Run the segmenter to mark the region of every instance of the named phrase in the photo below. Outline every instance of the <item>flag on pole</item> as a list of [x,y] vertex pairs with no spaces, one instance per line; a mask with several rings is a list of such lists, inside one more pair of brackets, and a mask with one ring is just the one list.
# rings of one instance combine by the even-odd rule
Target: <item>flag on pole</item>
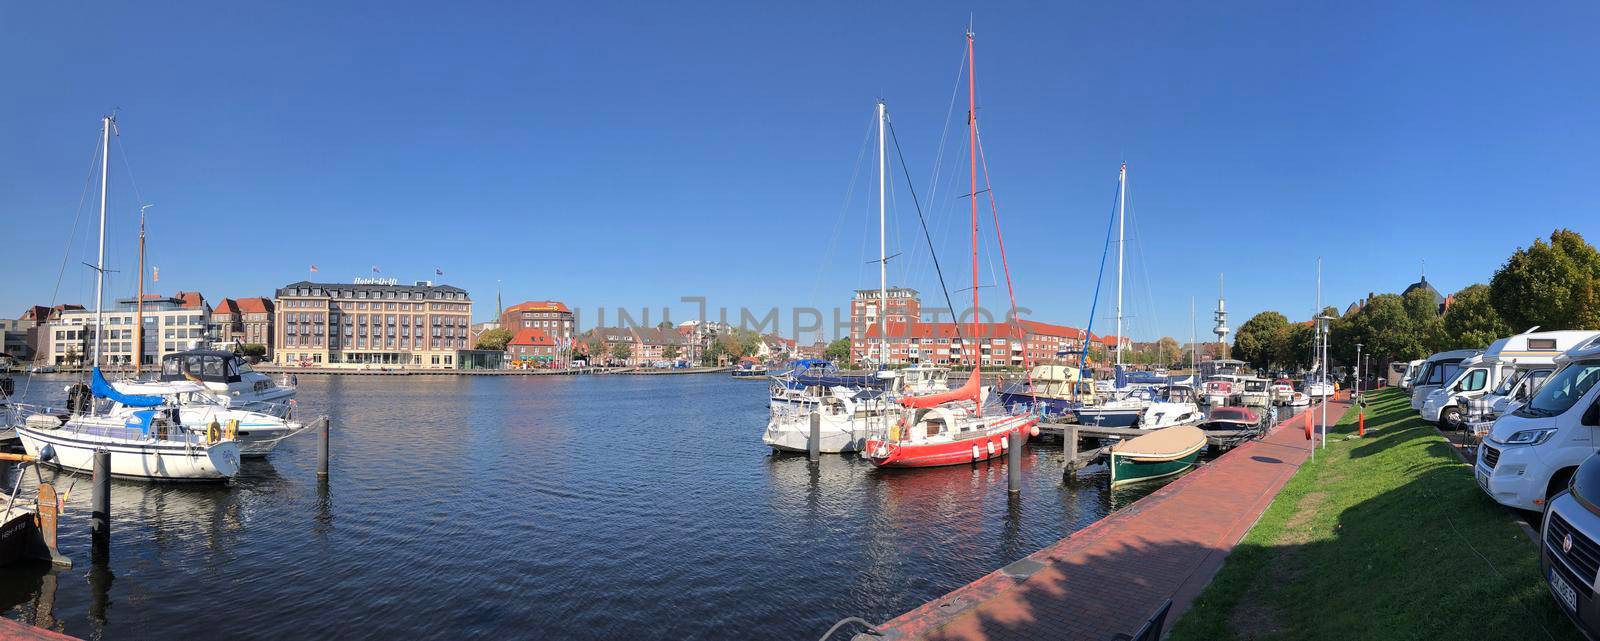
[[375,265],[373,265],[371,269],[372,273],[381,273],[379,267]]
[[441,269],[437,268],[435,270],[436,276],[443,276],[443,273]]
[[159,267],[152,267],[152,282],[159,282]]
[[308,270],[312,273],[317,273],[319,270],[316,264],[311,264]]

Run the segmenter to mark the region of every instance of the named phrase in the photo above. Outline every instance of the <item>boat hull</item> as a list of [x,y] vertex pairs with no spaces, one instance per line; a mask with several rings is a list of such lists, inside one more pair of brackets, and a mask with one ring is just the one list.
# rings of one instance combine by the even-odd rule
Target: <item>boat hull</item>
[[1026,443],[1031,428],[1039,421],[1034,415],[1016,415],[1004,419],[981,436],[945,442],[931,443],[893,443],[868,439],[865,445],[866,459],[875,466],[887,468],[903,468],[936,467],[978,462],[1004,456],[1009,450],[1009,433],[1020,431],[1023,436],[1022,441]]
[[1199,448],[1188,454],[1169,459],[1154,460],[1143,458],[1136,458],[1114,452],[1110,454],[1109,466],[1112,486],[1166,477],[1179,473],[1193,466],[1198,459],[1204,448]]
[[241,447],[237,441],[226,441],[209,446],[188,448],[177,444],[168,445],[127,441],[107,441],[79,437],[67,430],[42,430],[19,426],[16,431],[27,453],[36,457],[46,444],[55,450],[55,459],[49,464],[64,469],[92,473],[94,453],[102,450],[110,453],[110,474],[121,477],[169,481],[225,481],[238,473]]
[[1106,409],[1091,407],[1086,407],[1073,410],[1072,412],[1079,424],[1106,427],[1132,427],[1136,425],[1143,413],[1143,409]]
[[999,396],[1000,403],[1007,408],[1025,408],[1047,417],[1056,417],[1070,415],[1082,406],[1080,402],[1069,399],[1038,396],[1024,393],[1002,392]]
[[[864,444],[869,422],[877,423],[870,417],[845,417],[822,415],[820,425],[819,453],[835,454],[860,451]],[[809,452],[810,438],[810,423],[808,414],[795,413],[775,416],[771,418],[763,436],[763,442],[774,450],[790,452]]]

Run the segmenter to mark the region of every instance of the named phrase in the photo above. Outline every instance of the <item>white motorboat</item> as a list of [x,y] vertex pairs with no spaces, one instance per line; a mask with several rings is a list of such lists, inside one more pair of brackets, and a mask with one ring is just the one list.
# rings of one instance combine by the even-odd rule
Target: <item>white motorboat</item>
[[[100,369],[104,331],[95,331],[91,356],[92,372],[89,385],[70,388],[67,411],[13,404],[9,419],[29,456],[39,457],[49,447],[56,466],[91,473],[96,452],[109,452],[112,475],[153,480],[227,480],[239,470],[240,446],[221,426],[202,435],[170,422],[167,414],[155,408],[166,403],[161,397],[128,395],[118,392],[106,381]],[[95,328],[105,328],[102,314],[106,268],[105,261],[109,141],[114,124],[113,117],[105,116],[102,131],[99,230],[99,252],[94,268],[96,273]],[[103,398],[137,410],[121,415],[110,415],[103,411]]]
[[1168,387],[1156,398],[1150,402],[1139,419],[1138,428],[1149,430],[1160,429],[1180,425],[1194,425],[1204,421],[1205,415],[1197,404],[1194,390],[1190,387],[1173,385]]
[[226,399],[228,407],[244,409],[282,416],[287,416],[289,401],[297,394],[294,385],[278,385],[270,376],[255,371],[244,358],[231,352],[218,350],[191,350],[166,355],[162,359],[162,367],[157,380],[164,382],[186,381],[201,385],[211,395],[220,399]]
[[1239,380],[1239,389],[1236,395],[1241,405],[1252,407],[1267,407],[1273,403],[1273,393],[1269,383],[1266,379],[1254,377],[1244,377]]
[[813,404],[794,404],[773,411],[763,437],[763,442],[776,451],[807,452],[811,441],[810,418],[813,412],[819,416],[819,453],[839,453],[860,451],[871,427],[879,427],[893,416],[897,416],[885,393],[878,390],[852,390],[841,386],[832,388],[829,394],[819,397]]
[[1206,379],[1202,386],[1202,397],[1205,404],[1209,406],[1222,406],[1233,405],[1241,386],[1240,377],[1230,374],[1218,374]]
[[[202,435],[214,425],[231,429],[240,446],[240,455],[249,458],[266,457],[281,440],[305,428],[304,424],[289,420],[288,404],[277,405],[283,412],[255,411],[228,404],[229,400],[212,395],[207,387],[192,381],[164,381],[152,382],[125,381],[113,383],[113,387],[122,394],[161,397],[166,401],[167,419],[173,419],[172,410],[178,411],[175,423]],[[142,409],[113,402],[109,415],[130,416]],[[254,402],[249,407],[270,407],[266,402]]]
[[1332,383],[1321,378],[1315,375],[1308,375],[1304,383],[1303,391],[1308,397],[1315,398],[1324,398],[1334,395],[1335,391],[1335,387]]

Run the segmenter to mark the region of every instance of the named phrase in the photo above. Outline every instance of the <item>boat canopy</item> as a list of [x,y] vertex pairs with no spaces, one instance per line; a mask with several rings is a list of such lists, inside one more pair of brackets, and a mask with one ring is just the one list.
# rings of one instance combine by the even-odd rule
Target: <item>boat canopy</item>
[[93,369],[91,380],[91,391],[95,396],[109,399],[130,407],[155,407],[164,403],[164,399],[159,396],[130,395],[119,392],[107,382],[98,366]]
[[236,383],[241,381],[240,366],[242,359],[232,352],[217,350],[191,350],[167,355],[162,358],[162,369],[159,380],[163,381],[186,380],[219,383]]

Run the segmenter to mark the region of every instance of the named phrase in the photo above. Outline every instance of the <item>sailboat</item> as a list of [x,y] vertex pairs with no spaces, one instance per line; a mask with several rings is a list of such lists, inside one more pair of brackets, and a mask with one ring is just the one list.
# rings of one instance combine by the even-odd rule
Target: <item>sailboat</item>
[[[934,394],[902,397],[898,401],[901,407],[898,418],[867,438],[863,452],[868,461],[877,467],[927,467],[976,462],[1004,455],[1009,450],[1011,433],[1020,433],[1024,442],[1040,420],[1032,412],[1008,413],[998,406],[984,407],[989,393],[982,383],[981,361],[973,349],[974,357],[973,371],[962,388]],[[969,153],[972,251],[973,341],[980,338],[978,269],[977,166],[979,154],[975,101],[975,74],[973,33],[966,33],[969,92]]]
[[[1073,413],[1079,423],[1107,427],[1132,427],[1138,423],[1149,404],[1149,399],[1136,394],[1131,390],[1123,388],[1121,379],[1106,398],[1098,403],[1085,403],[1073,409]],[[1127,169],[1125,161],[1119,170],[1117,227],[1118,231],[1116,317],[1116,329],[1115,370],[1120,380],[1122,376],[1123,306],[1123,275]],[[1087,339],[1086,335],[1085,355],[1087,355]]]
[[[859,386],[829,380],[831,371],[824,371],[815,384],[804,384],[807,376],[790,374],[774,383],[768,423],[762,441],[776,451],[808,451],[811,439],[810,422],[814,414],[819,421],[818,449],[820,453],[840,453],[860,450],[872,423],[885,422],[891,409],[886,389],[911,380],[920,389],[943,383],[946,372],[916,371],[914,378],[906,379],[886,369],[859,379]],[[889,351],[887,331],[886,212],[887,162],[886,147],[887,112],[885,103],[880,100],[876,107],[878,135],[880,256],[879,324],[881,343],[880,362],[886,362]],[[825,361],[802,361],[804,363],[831,368],[832,364]]]
[[[96,299],[92,370],[88,387],[75,386],[65,412],[50,408],[16,405],[14,428],[28,455],[47,460],[64,469],[91,472],[96,452],[109,452],[111,475],[152,480],[225,480],[237,474],[240,462],[240,443],[222,425],[200,431],[182,423],[182,412],[166,406],[162,397],[124,394],[108,383],[101,370],[105,259],[105,238],[109,168],[109,138],[116,123],[111,115],[102,118],[101,185],[99,228],[99,250],[96,265]],[[109,402],[132,410],[113,414],[102,410]]]

